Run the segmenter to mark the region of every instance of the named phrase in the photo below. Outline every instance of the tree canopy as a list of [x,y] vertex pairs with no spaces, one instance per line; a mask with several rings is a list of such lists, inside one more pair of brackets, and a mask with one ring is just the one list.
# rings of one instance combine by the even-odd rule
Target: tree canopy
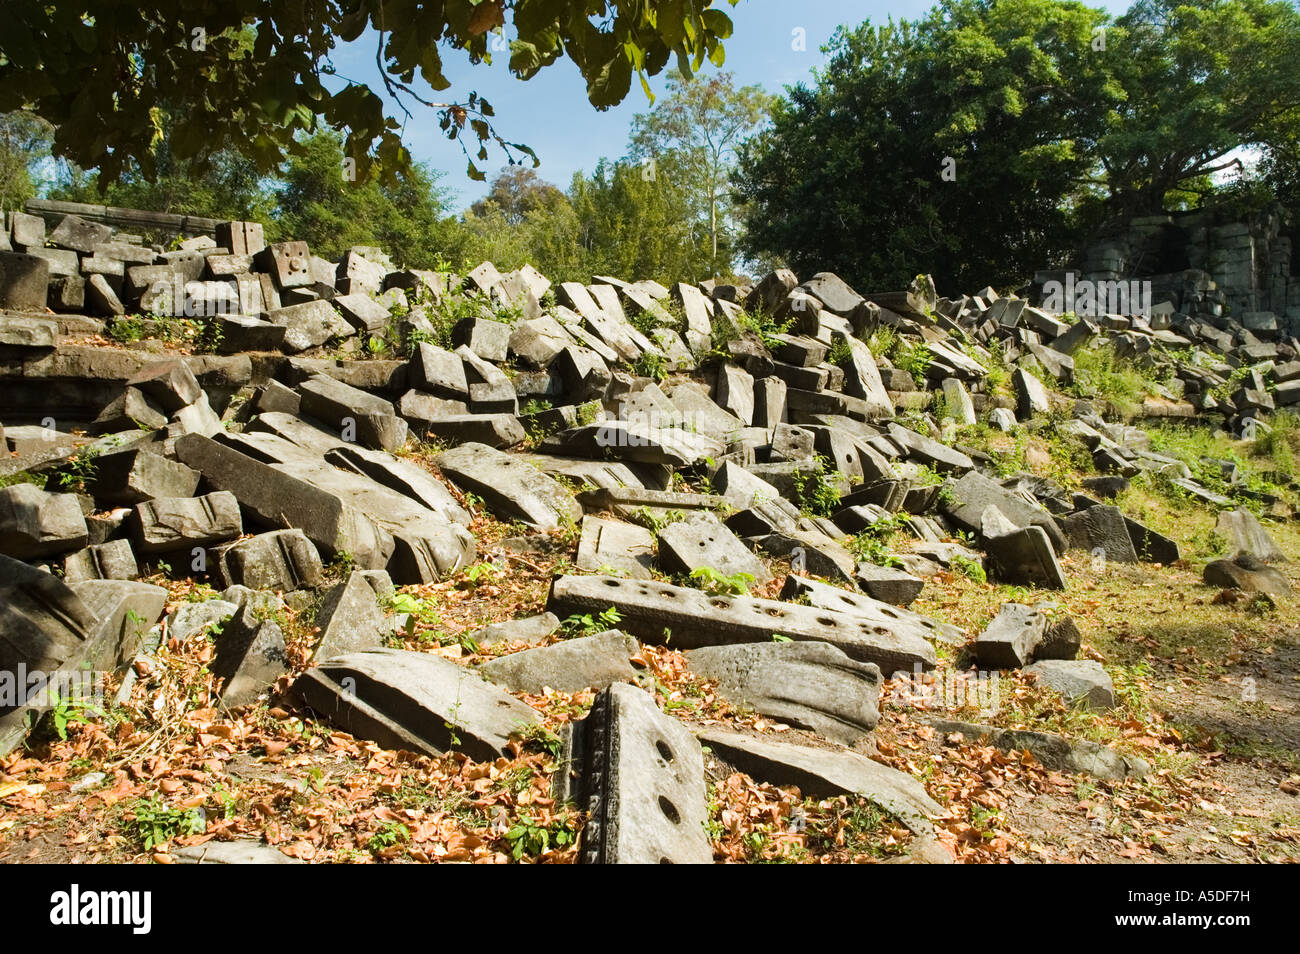
[[729,180],[737,147],[765,122],[773,98],[756,85],[737,87],[734,74],[725,72],[706,78],[670,77],[669,95],[633,120],[630,155],[637,160],[658,162],[671,153],[676,168],[685,175],[695,221],[709,237],[710,270],[714,273],[730,271],[735,251],[731,218],[732,205]]
[[565,57],[575,63],[583,76],[591,105],[603,110],[624,100],[636,75],[649,94],[648,79],[673,61],[687,75],[708,61],[721,65],[732,22],[716,0],[680,0],[651,4],[633,0],[380,0],[184,0],[165,4],[86,0],[76,5],[12,0],[0,5],[0,113],[28,109],[55,125],[54,154],[85,168],[95,167],[108,183],[134,166],[148,180],[157,175],[156,147],[163,134],[163,102],[177,107],[170,131],[172,157],[203,165],[225,147],[239,151],[265,174],[280,166],[305,133],[328,127],[345,135],[347,152],[364,178],[375,161],[390,177],[411,164],[395,118],[376,91],[338,76],[329,57],[341,42],[372,41],[385,90],[407,110],[419,105],[437,110],[442,131],[465,148],[471,178],[484,178],[476,162],[488,159],[487,145],[496,144],[512,159],[533,153],[526,145],[509,142],[494,124],[494,108],[474,92],[441,103],[428,99],[411,86],[418,74],[434,91],[448,90],[443,53],[462,52],[473,63],[490,62],[494,51],[508,50],[510,71],[523,80]]
[[32,174],[36,166],[49,157],[52,130],[47,122],[32,114],[20,110],[10,113],[0,113],[0,210],[19,209],[26,200],[38,192]]
[[829,61],[812,84],[790,87],[774,111],[773,125],[742,149],[737,178],[751,255],[779,255],[798,270],[833,269],[862,286],[898,286],[919,271],[932,271],[942,288],[1014,284],[1071,252],[1090,230],[1107,221],[1163,209],[1206,187],[1238,149],[1294,157],[1300,113],[1300,14],[1284,0],[1145,0],[1117,20],[1074,0],[945,0],[920,20],[839,30],[828,47]]

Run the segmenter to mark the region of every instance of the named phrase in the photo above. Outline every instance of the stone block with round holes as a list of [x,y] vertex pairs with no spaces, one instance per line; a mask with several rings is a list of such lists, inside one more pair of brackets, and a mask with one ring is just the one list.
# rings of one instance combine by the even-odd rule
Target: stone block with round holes
[[260,271],[271,273],[277,288],[281,291],[292,288],[305,287],[313,282],[310,251],[307,243],[299,241],[277,243],[263,248],[255,254],[255,263]]
[[704,827],[708,812],[701,745],[682,724],[660,711],[649,693],[627,684],[614,684],[597,695],[589,715],[566,730],[557,787],[561,801],[573,801],[588,813],[580,847],[580,862],[590,864],[710,864],[714,858]]
[[768,583],[773,577],[761,560],[740,541],[735,534],[710,513],[697,512],[667,526],[660,531],[658,557],[661,569],[666,573],[688,575],[697,569],[710,568],[725,576],[733,576],[740,573],[750,574],[756,584]]
[[787,577],[779,594],[779,599],[797,601],[816,607],[841,612],[890,625],[897,631],[914,632],[923,639],[942,642],[952,645],[960,645],[967,641],[965,634],[956,626],[938,621],[908,609],[882,601],[867,594],[848,590],[807,577],[792,574]]
[[661,642],[670,637],[672,647],[683,649],[748,642],[771,642],[774,635],[833,644],[854,660],[876,663],[884,673],[912,669],[915,664],[927,670],[936,666],[936,654],[919,625],[909,625],[910,619],[924,619],[909,611],[887,606],[893,616],[873,618],[859,614],[752,597],[712,596],[696,588],[602,576],[566,576],[553,579],[547,609],[562,619],[574,614],[600,613],[613,606],[620,614],[619,628],[648,642]]

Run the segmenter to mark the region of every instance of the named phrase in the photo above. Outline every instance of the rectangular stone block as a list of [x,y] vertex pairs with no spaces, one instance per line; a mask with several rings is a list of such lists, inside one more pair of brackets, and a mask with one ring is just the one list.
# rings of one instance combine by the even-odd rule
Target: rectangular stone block
[[599,693],[588,716],[567,732],[559,787],[564,798],[577,802],[588,814],[581,838],[580,861],[590,864],[712,864],[713,853],[704,829],[707,811],[703,756],[699,743],[681,723],[659,711],[652,697],[636,687],[618,683]]
[[912,669],[913,664],[932,669],[936,661],[935,650],[926,640],[892,623],[878,622],[855,615],[779,601],[735,596],[712,596],[695,588],[599,576],[583,577],[558,577],[553,581],[547,608],[561,618],[584,613],[600,614],[613,605],[621,614],[620,628],[647,641],[662,642],[669,630],[673,646],[686,649],[737,642],[771,642],[774,635],[783,635],[795,640],[816,640],[833,644],[855,659],[878,664],[884,672]]

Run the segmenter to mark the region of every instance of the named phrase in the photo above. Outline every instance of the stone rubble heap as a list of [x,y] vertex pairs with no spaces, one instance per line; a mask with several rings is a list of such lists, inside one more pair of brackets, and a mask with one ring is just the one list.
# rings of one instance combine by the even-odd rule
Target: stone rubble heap
[[[443,752],[454,740],[478,759],[501,754],[511,734],[540,716],[509,692],[604,688],[594,713],[574,731],[571,795],[592,812],[585,860],[705,860],[701,744],[636,686],[638,643],[671,640],[722,693],[834,744],[816,749],[713,731],[704,738],[717,760],[770,780],[877,798],[925,839],[937,808],[915,781],[847,750],[876,726],[883,677],[934,668],[936,643],[964,644],[962,632],[907,609],[931,577],[947,568],[980,567],[994,580],[1061,590],[1067,548],[1126,562],[1175,562],[1178,546],[1106,502],[1139,470],[1176,471],[1138,428],[1106,420],[1092,404],[1064,399],[1079,349],[1096,347],[1170,366],[1169,391],[1142,406],[1145,417],[1208,416],[1232,428],[1300,400],[1300,341],[1168,313],[1071,320],[992,291],[942,300],[923,276],[902,291],[861,296],[835,275],[773,272],[752,286],[596,280],[555,285],[529,266],[504,275],[486,261],[465,276],[394,269],[378,249],[355,248],[329,263],[297,241],[266,245],[256,223],[227,222],[216,235],[163,253],[71,216],[46,236],[43,221],[13,214],[0,265],[0,475],[0,671],[121,671],[158,641],[166,590],[137,580],[165,563],[219,588],[220,598],[180,608],[165,621],[171,639],[220,623],[213,664],[227,707],[257,701],[288,668],[277,607],[316,605],[317,661],[293,686],[300,701],[359,737],[418,752]],[[397,621],[380,607],[395,587],[444,579],[477,560],[470,514],[444,482],[408,456],[413,440],[445,447],[431,459],[444,479],[499,518],[536,531],[576,531],[578,573],[554,579],[546,615],[492,625],[475,635],[481,645],[520,639],[536,647],[470,670],[437,656],[383,648]],[[970,647],[981,668],[1030,667],[1068,699],[1101,708],[1114,701],[1101,667],[1078,660],[1078,629],[1053,606],[1008,604]],[[998,479],[983,453],[953,445],[945,422],[923,414],[937,394],[948,418],[1005,429],[1054,415],[1061,431],[1085,442],[1101,475],[1080,495],[1028,474]],[[1255,517],[1179,472],[1188,492],[1225,511],[1221,528],[1240,553],[1207,569],[1206,582],[1286,596],[1286,580],[1268,564],[1283,558]],[[216,354],[166,354],[85,342],[116,316],[139,313],[201,314]],[[854,557],[845,537],[899,521],[917,542],[886,567]],[[925,382],[872,353],[866,340],[881,328],[929,349]],[[561,618],[617,609],[620,630],[553,643]],[[0,753],[19,743],[40,704],[0,708]],[[774,581],[763,556],[792,566],[776,599],[734,592]],[[987,387],[995,344],[1012,373],[1013,400]],[[443,338],[435,320],[449,301],[473,303]],[[324,567],[333,561],[355,568],[329,586]],[[755,333],[756,313],[785,330]],[[1246,366],[1241,388],[1226,396],[1222,387]],[[682,474],[711,492],[683,492]],[[809,515],[810,493],[832,503]]]

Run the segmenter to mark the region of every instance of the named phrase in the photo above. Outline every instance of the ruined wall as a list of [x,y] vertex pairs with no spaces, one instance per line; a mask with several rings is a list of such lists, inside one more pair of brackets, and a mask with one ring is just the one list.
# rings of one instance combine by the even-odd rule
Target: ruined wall
[[1286,224],[1282,207],[1276,206],[1248,216],[1221,209],[1134,218],[1123,233],[1098,241],[1087,248],[1082,262],[1083,277],[1095,282],[1139,278],[1152,281],[1154,302],[1169,301],[1179,312],[1209,318],[1233,317],[1249,330],[1287,334],[1300,334],[1300,275],[1293,274],[1292,240],[1282,232]]

